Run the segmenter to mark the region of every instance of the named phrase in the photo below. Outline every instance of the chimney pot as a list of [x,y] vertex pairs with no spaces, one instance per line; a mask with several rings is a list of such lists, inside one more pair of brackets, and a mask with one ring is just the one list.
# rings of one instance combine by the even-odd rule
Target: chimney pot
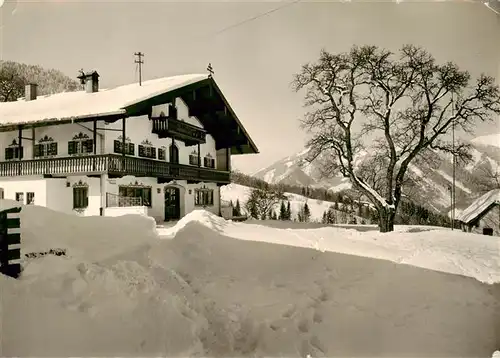
[[91,71],[89,72],[83,73],[77,78],[84,84],[85,90],[88,93],[94,93],[99,91],[99,87],[98,82],[99,74],[95,71]]
[[30,83],[25,86],[25,100],[27,101],[36,100],[37,96],[37,84],[31,83]]

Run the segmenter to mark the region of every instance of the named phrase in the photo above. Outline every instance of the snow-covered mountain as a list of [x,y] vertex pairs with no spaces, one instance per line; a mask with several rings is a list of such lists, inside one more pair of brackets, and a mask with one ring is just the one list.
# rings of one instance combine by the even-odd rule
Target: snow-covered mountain
[[[478,137],[470,141],[472,148],[472,161],[466,165],[457,165],[455,177],[457,208],[464,208],[472,202],[481,192],[483,188],[481,184],[490,173],[495,173],[500,167],[500,133],[496,134]],[[340,177],[325,180],[321,178],[319,163],[307,163],[305,160],[310,150],[306,149],[299,153],[282,159],[270,166],[256,172],[253,176],[273,184],[282,183],[293,185],[320,187],[324,187],[334,191],[349,189],[351,185],[348,179]],[[418,195],[414,195],[413,199],[420,204],[441,212],[450,208],[450,193],[449,188],[452,183],[452,161],[450,156],[436,152],[437,159],[431,167],[422,167],[417,164],[413,164],[409,168],[419,187]],[[369,158],[365,152],[356,161],[361,162]]]

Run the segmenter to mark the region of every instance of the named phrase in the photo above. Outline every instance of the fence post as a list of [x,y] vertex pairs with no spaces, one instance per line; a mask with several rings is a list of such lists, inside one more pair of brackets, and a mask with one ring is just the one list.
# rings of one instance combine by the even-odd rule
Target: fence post
[[20,233],[9,233],[9,229],[20,229],[20,218],[9,218],[7,214],[14,213],[19,213],[22,208],[12,208],[0,212],[0,273],[14,278],[18,278],[21,271],[21,267],[20,263],[11,263],[11,261],[18,260],[21,258],[21,248],[9,249],[9,245],[18,245],[21,241]]

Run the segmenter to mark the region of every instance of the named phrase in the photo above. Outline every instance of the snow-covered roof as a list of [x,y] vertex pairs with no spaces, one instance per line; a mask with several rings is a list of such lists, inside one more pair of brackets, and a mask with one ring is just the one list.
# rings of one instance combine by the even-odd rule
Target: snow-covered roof
[[500,204],[500,189],[497,189],[490,191],[477,199],[458,216],[456,219],[465,223],[469,223],[477,218],[481,215],[493,204]]
[[0,126],[25,124],[53,120],[76,119],[126,113],[124,108],[191,84],[207,79],[208,75],[198,74],[188,74],[151,80],[142,82],[142,87],[137,83],[125,85],[110,89],[102,89],[94,93],[86,93],[85,91],[69,92],[40,96],[36,100],[28,101],[22,100],[0,103]]
[[500,147],[500,133],[496,133],[494,134],[486,135],[475,138],[471,140],[472,143],[478,145],[486,145],[491,146]]

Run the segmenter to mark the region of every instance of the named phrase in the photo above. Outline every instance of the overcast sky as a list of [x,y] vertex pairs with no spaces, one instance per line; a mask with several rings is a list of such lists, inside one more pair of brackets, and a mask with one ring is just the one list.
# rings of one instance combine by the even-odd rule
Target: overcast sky
[[[500,17],[479,3],[437,2],[404,2],[399,4],[386,2],[298,2],[235,27],[231,26],[284,5],[285,2],[241,2],[93,1],[38,1],[14,2],[6,0],[0,11],[0,57],[4,59],[55,68],[74,78],[80,68],[98,70],[102,87],[110,87],[137,81],[133,52],[145,52],[144,80],[184,73],[204,73],[208,63],[212,63],[215,73],[214,77],[260,150],[262,154],[241,156],[234,160],[235,167],[247,172],[252,172],[303,149],[305,137],[297,122],[303,114],[302,95],[291,92],[290,81],[303,63],[316,59],[322,46],[332,52],[346,51],[354,44],[374,44],[395,50],[407,42],[423,46],[440,61],[452,60],[475,75],[484,72],[497,76],[500,70]],[[498,123],[479,126],[476,134],[481,135],[500,131]]]

